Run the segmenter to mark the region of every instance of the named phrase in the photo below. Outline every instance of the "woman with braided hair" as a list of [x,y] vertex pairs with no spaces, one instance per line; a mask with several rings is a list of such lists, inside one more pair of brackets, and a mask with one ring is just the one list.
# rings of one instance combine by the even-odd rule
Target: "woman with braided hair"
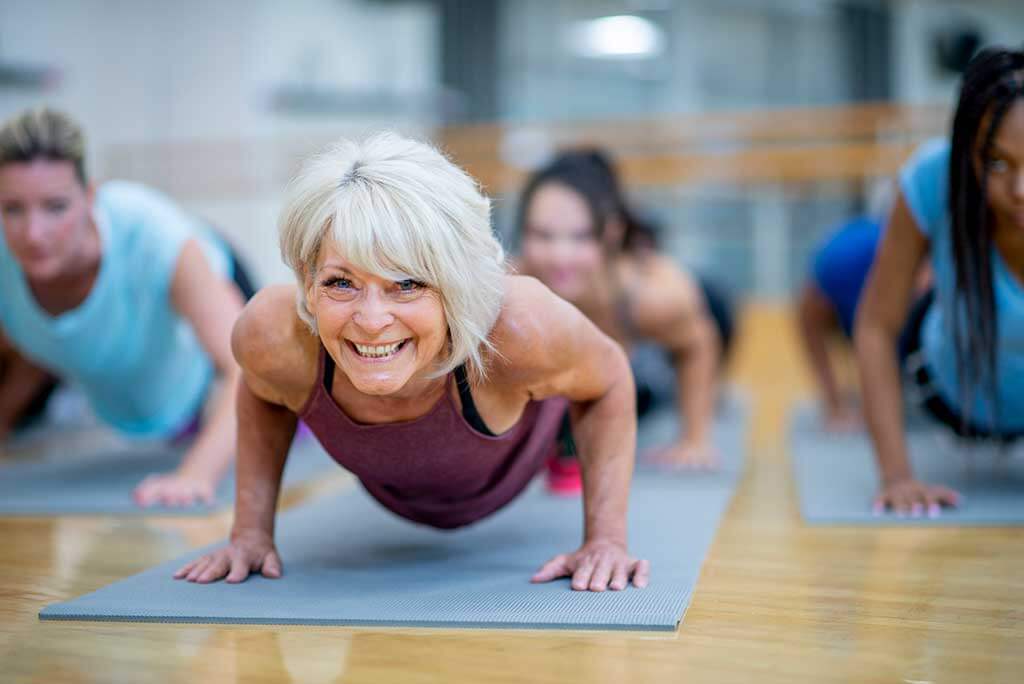
[[[897,359],[891,350],[899,343],[899,359],[924,398],[924,409],[961,436],[1010,441],[1024,434],[1024,51],[994,48],[981,51],[964,71],[951,141],[933,141],[923,146],[901,171],[899,194],[858,311],[855,339],[866,413],[881,476],[881,488],[875,509],[889,508],[903,514],[937,516],[942,505],[957,505],[959,494],[945,487],[916,480],[909,464],[905,436],[901,426],[901,389]],[[908,319],[917,267],[929,256],[934,274],[934,290],[916,302]]]

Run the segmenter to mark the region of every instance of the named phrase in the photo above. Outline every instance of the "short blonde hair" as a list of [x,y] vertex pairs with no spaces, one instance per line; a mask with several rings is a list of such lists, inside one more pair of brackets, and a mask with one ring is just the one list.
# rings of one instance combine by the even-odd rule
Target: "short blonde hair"
[[300,284],[297,300],[298,314],[316,334],[316,320],[307,305],[305,296],[321,246],[328,231],[347,261],[360,270],[396,280],[410,278],[424,283],[439,293],[448,326],[449,347],[436,376],[446,375],[464,362],[478,379],[485,376],[483,350],[492,348],[488,337],[499,315],[504,294],[505,252],[491,230],[490,202],[470,176],[429,144],[382,132],[360,141],[344,139],[307,161],[288,188],[279,223],[281,253]]
[[0,129],[0,166],[10,163],[23,162],[32,162],[38,159],[53,161],[67,161],[73,164],[78,181],[84,186],[87,182],[85,167],[85,138],[79,125],[63,113],[45,107],[24,111],[5,121]]

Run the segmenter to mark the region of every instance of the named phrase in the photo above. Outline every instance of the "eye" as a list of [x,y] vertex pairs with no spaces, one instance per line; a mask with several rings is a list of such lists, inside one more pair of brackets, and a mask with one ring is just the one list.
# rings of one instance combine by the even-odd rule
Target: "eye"
[[990,172],[995,173],[1002,173],[1008,170],[1009,166],[1005,160],[1000,158],[994,158],[989,160],[987,167]]
[[60,213],[67,209],[68,205],[68,202],[64,200],[49,200],[44,203],[44,207],[48,212],[55,213]]
[[336,276],[330,276],[321,281],[321,286],[326,288],[347,289],[352,289],[352,282],[347,278]]
[[399,290],[404,293],[416,292],[424,287],[424,284],[418,281],[411,279],[405,279],[396,283]]

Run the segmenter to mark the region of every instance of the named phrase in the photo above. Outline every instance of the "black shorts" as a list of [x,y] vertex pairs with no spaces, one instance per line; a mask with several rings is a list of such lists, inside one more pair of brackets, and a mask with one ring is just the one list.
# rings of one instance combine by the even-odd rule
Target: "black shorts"
[[1024,432],[1003,432],[980,426],[967,420],[934,389],[933,377],[926,365],[919,357],[921,346],[921,330],[926,316],[935,299],[935,290],[929,290],[916,301],[912,308],[899,340],[899,354],[900,364],[907,382],[912,384],[921,398],[920,404],[931,417],[951,429],[957,435],[965,438],[990,440],[1008,443],[1016,440],[1024,436]]

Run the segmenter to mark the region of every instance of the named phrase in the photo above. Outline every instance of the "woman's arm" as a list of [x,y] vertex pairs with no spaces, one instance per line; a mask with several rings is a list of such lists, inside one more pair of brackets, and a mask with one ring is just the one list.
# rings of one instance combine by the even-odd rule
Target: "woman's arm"
[[659,258],[640,288],[634,288],[636,304],[634,314],[638,330],[665,348],[671,355],[675,369],[681,422],[685,427],[685,433],[677,443],[660,452],[656,458],[668,464],[703,467],[717,466],[718,458],[711,441],[721,356],[721,341],[716,327],[708,312],[698,285],[667,258]]
[[802,342],[810,362],[813,373],[824,402],[826,423],[831,428],[842,429],[855,424],[856,414],[843,398],[827,348],[827,336],[833,331],[839,329],[836,313],[829,300],[813,281],[808,281],[801,291],[798,306],[799,329]]
[[147,506],[157,504],[188,505],[197,500],[212,502],[216,487],[232,462],[235,443],[235,407],[239,370],[231,352],[231,330],[243,307],[242,295],[234,284],[212,270],[199,244],[193,239],[185,243],[177,262],[170,290],[170,297],[175,310],[191,324],[202,346],[213,362],[222,381],[222,391],[216,395],[208,417],[175,473],[150,475],[136,488],[135,497],[140,505]]
[[631,578],[635,586],[645,586],[649,571],[647,562],[634,559],[627,554],[627,519],[628,496],[634,461],[636,428],[634,383],[625,354],[616,343],[598,330],[586,317],[533,278],[512,278],[505,311],[495,339],[502,365],[501,374],[526,390],[533,399],[565,395],[572,403],[573,427],[583,474],[584,498],[584,537],[582,546],[575,552],[558,556],[545,564],[532,580],[540,582],[571,575],[574,590],[625,589]]
[[34,364],[19,353],[13,346],[8,343],[0,332],[0,442],[13,429],[24,412],[38,395],[57,380],[50,373]]
[[303,352],[304,344],[297,336],[311,337],[294,324],[294,299],[289,288],[269,288],[255,297],[235,326],[232,342],[236,357],[243,370],[237,393],[238,435],[235,516],[229,544],[184,566],[175,573],[175,578],[204,583],[226,578],[227,582],[240,582],[256,570],[268,577],[280,577],[283,567],[273,541],[276,510],[282,474],[297,424],[297,414],[292,410],[306,395],[315,373]]
[[915,277],[929,250],[929,242],[917,227],[904,198],[900,193],[867,281],[858,310],[855,328],[855,346],[864,400],[864,409],[880,472],[882,489],[876,500],[876,508],[890,507],[901,513],[918,514],[927,510],[929,515],[937,514],[941,504],[956,504],[957,495],[946,488],[926,485],[915,480],[909,462],[903,424],[903,406],[897,354],[897,344],[913,295]]

